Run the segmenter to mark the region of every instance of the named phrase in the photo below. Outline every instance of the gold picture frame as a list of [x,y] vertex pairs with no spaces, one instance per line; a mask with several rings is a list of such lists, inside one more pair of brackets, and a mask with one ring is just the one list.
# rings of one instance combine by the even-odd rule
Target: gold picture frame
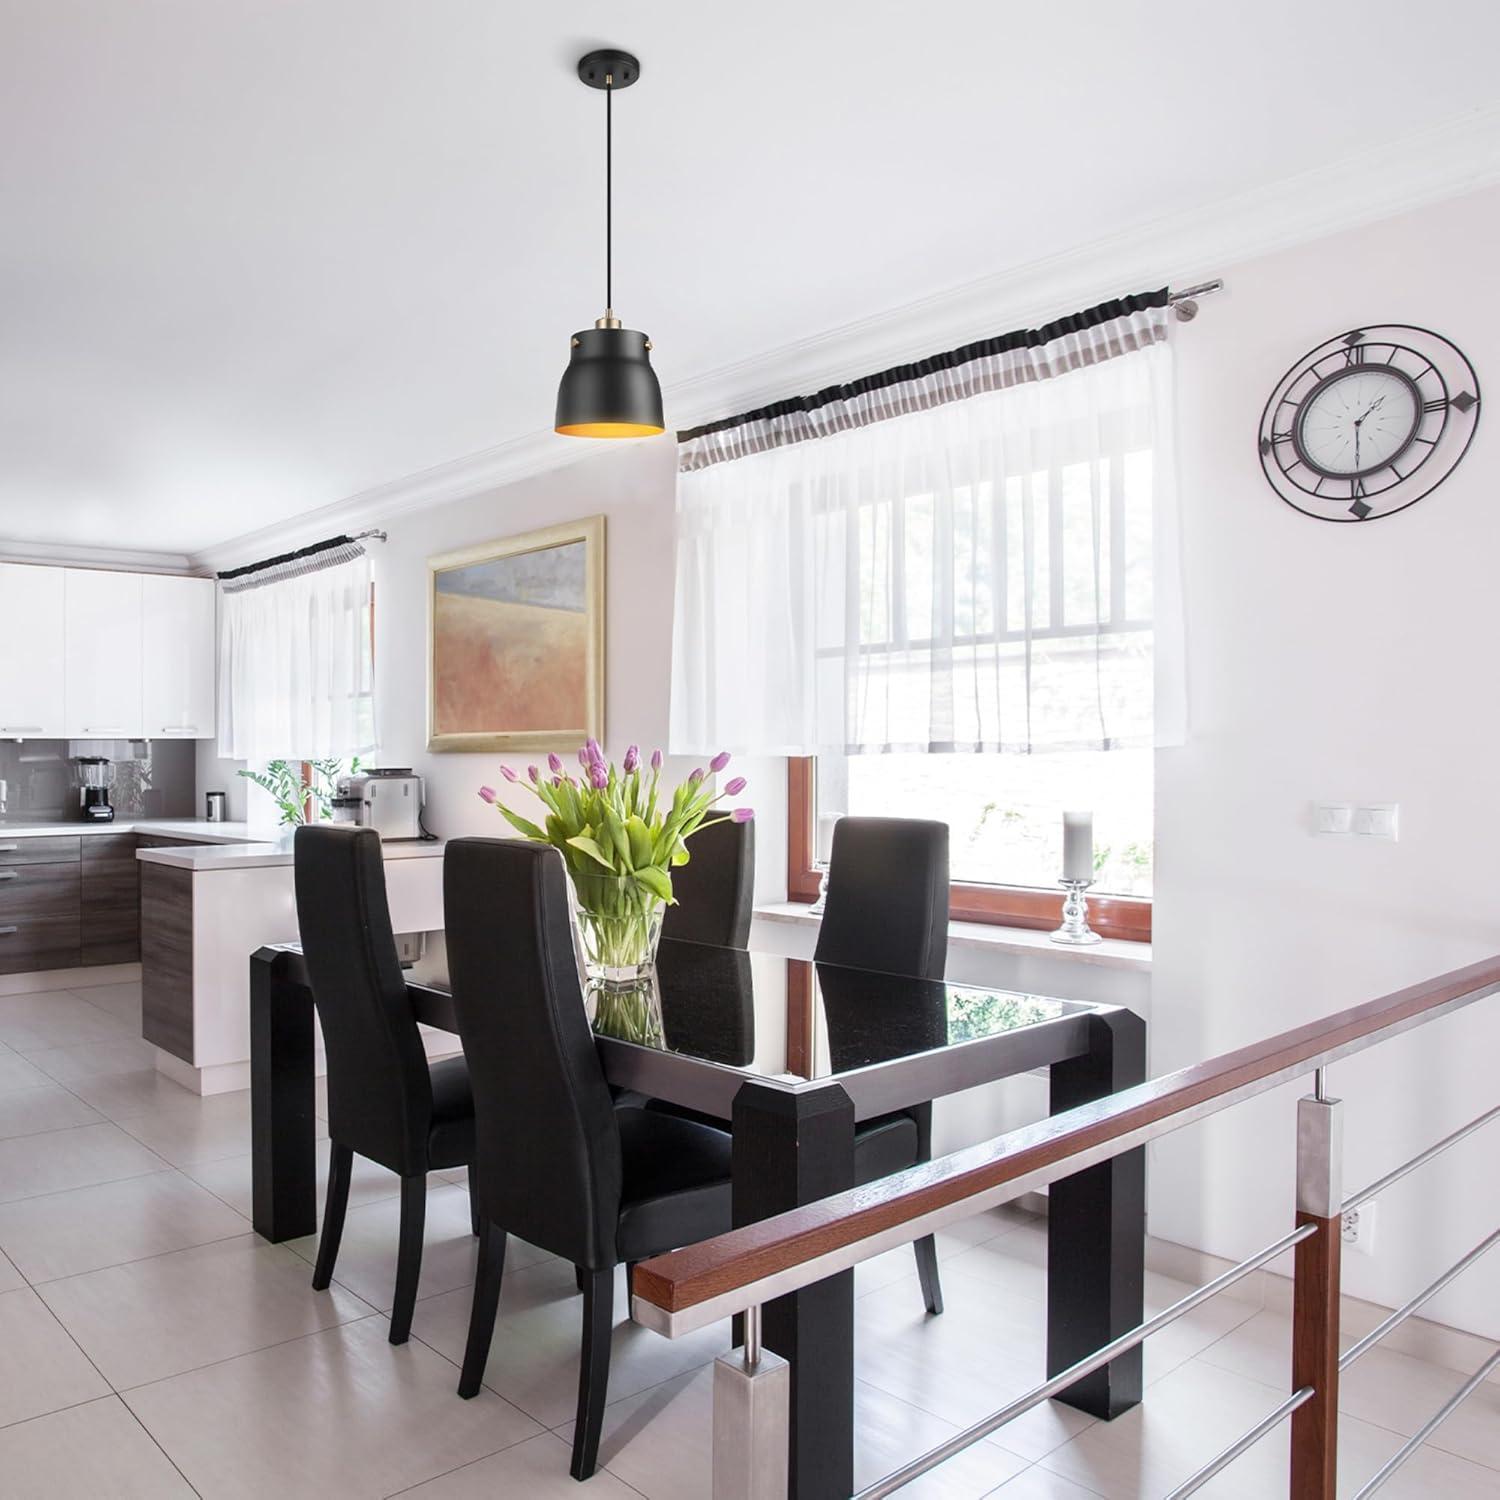
[[432,752],[478,752],[577,749],[587,738],[604,739],[605,517],[598,515],[428,558],[428,750]]

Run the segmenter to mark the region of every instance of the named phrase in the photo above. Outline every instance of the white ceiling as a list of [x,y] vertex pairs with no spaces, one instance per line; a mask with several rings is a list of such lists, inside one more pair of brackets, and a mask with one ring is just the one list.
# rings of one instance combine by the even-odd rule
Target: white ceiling
[[603,42],[639,52],[643,82],[616,100],[616,303],[627,324],[648,331],[669,396],[672,385],[888,309],[1370,150],[1496,102],[1500,6],[1475,0],[1416,10],[1405,0],[1279,0],[1211,6],[1186,0],[1093,0],[1047,5],[999,0],[761,0],[751,7],[696,3],[528,5],[485,0],[0,0],[0,540],[192,552],[411,473],[546,429],[570,334],[602,310],[602,97],[575,81],[576,56]]

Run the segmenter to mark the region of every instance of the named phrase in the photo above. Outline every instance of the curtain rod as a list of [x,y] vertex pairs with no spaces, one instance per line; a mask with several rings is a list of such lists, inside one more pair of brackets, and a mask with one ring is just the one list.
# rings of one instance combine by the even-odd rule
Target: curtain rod
[[383,542],[387,540],[387,532],[376,527],[349,535],[340,535],[309,545],[305,547],[233,569],[219,572],[216,576],[221,581],[231,580],[272,567],[298,560],[330,549],[366,539],[373,539]]
[[1222,291],[1224,287],[1223,279],[1215,279],[1206,282],[1193,285],[1177,291],[1169,292],[1168,301],[1175,311],[1177,318],[1181,321],[1190,321],[1198,315],[1198,298]]

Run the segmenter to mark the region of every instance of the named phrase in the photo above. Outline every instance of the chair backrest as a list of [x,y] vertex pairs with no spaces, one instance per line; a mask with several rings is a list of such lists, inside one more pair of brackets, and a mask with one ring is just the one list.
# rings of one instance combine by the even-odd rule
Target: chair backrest
[[945,975],[949,902],[948,826],[941,822],[911,819],[844,817],[835,824],[829,865],[826,905],[814,954],[817,961],[931,979]]
[[585,1010],[573,943],[562,858],[554,848],[518,840],[466,838],[449,842],[444,857],[445,928],[450,980],[473,1093],[476,1128],[475,1176],[481,1208],[492,1223],[580,1266],[599,1269],[613,1266],[622,1174],[619,1130]]
[[330,825],[300,827],[294,837],[294,872],[300,937],[327,1053],[329,1132],[333,1140],[405,1176],[425,1170],[432,1105],[430,1073],[397,955],[387,901],[381,840],[375,830]]
[[752,915],[754,876],[754,822],[736,823],[728,819],[702,827],[688,842],[689,862],[672,870],[673,894],[678,904],[667,907],[662,930],[665,938],[736,948],[747,947]]

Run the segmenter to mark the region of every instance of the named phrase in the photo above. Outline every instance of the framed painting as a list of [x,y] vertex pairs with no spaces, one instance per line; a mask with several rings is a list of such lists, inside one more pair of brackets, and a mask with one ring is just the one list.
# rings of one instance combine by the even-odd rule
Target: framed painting
[[605,517],[596,516],[429,558],[429,674],[428,749],[433,752],[577,748],[589,737],[603,739]]

